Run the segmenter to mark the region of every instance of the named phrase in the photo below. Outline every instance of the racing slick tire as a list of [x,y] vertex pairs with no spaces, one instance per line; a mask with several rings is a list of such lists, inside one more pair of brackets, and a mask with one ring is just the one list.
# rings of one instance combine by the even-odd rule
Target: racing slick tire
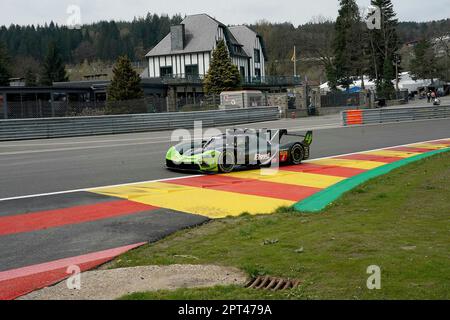
[[301,163],[304,158],[304,150],[302,145],[298,143],[296,143],[290,148],[289,153],[290,163],[294,165],[297,165]]
[[218,166],[219,172],[224,173],[229,173],[233,171],[235,167],[235,159],[234,152],[233,152],[229,150],[224,151],[219,158],[218,162]]

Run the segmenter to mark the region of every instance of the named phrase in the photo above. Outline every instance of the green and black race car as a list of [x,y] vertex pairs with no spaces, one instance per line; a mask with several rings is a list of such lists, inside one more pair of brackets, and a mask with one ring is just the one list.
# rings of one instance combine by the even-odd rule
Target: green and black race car
[[[313,135],[312,131],[308,131],[305,135],[293,134],[289,134],[286,129],[276,130],[235,129],[226,131],[227,133],[203,140],[194,140],[180,143],[170,148],[167,153],[166,158],[167,169],[197,171],[215,173],[219,172],[224,173],[228,173],[236,169],[260,167],[265,166],[269,166],[274,163],[281,164],[299,164],[304,160],[309,158]],[[286,139],[292,141],[281,142]]]

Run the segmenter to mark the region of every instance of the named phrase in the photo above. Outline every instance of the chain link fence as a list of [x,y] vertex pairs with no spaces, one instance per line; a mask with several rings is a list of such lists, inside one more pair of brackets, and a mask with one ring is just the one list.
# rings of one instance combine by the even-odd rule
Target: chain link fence
[[358,93],[335,92],[334,92],[332,92],[321,96],[321,106],[322,108],[331,107],[340,107],[355,106],[359,106],[360,104],[360,94]]
[[[140,99],[109,102],[111,101],[72,101],[63,96],[54,95],[53,100],[50,95],[30,96],[22,95],[21,98],[8,96],[6,112],[3,104],[0,118],[7,119],[41,118],[62,117],[97,116],[115,114],[134,114],[176,112],[207,111],[218,110],[221,103],[220,94],[215,94],[207,95],[198,93],[185,95],[183,92],[175,97],[155,95],[150,95]],[[295,99],[290,101],[287,93],[262,93],[260,97],[254,101],[245,104],[245,107],[272,106],[288,106],[295,108]]]
[[109,114],[124,114],[147,113],[158,113],[167,111],[166,99],[161,97],[154,97],[151,96],[140,99],[110,102],[100,101],[96,102],[86,101],[51,101],[51,99],[38,99],[34,100],[8,101],[7,108],[7,117],[2,114],[3,118],[13,119],[34,118],[63,117],[86,116],[97,116]]
[[[7,117],[2,111],[0,118],[14,119],[35,118],[64,117],[89,116],[96,116],[114,114],[162,113],[168,112],[169,97],[155,96],[146,96],[145,98],[132,100],[108,102],[104,101],[93,102],[91,101],[82,101],[52,100],[48,97],[37,99],[29,100],[25,97],[21,99],[8,100],[7,107]],[[173,112],[180,112],[218,110],[220,103],[220,95],[199,95],[195,96],[181,96],[173,99],[174,108],[169,109]]]

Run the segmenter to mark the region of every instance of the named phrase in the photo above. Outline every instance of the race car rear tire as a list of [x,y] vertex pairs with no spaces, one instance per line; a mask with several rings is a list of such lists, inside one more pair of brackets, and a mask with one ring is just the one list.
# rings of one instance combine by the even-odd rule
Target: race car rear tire
[[218,162],[218,166],[219,172],[224,173],[229,173],[233,171],[235,167],[235,160],[234,153],[230,151],[225,151],[220,157]]
[[294,165],[297,165],[301,163],[304,158],[304,150],[302,146],[303,145],[296,143],[298,144],[294,144],[290,149],[289,153],[290,159],[290,163]]

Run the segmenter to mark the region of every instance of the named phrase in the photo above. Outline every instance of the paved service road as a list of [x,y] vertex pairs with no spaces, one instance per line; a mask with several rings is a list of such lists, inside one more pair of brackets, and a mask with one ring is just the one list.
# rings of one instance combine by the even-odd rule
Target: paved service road
[[[33,194],[37,194],[151,180],[169,178],[186,175],[168,171],[164,167],[164,155],[171,144],[170,139],[171,132],[145,133],[43,140],[0,142],[0,164],[1,180],[0,199]],[[337,114],[332,116],[291,120],[285,120],[247,125],[253,128],[286,128],[296,131],[312,128],[315,134],[312,149],[312,158],[360,151],[427,140],[444,138],[450,136],[450,119],[410,122],[342,128]]]

